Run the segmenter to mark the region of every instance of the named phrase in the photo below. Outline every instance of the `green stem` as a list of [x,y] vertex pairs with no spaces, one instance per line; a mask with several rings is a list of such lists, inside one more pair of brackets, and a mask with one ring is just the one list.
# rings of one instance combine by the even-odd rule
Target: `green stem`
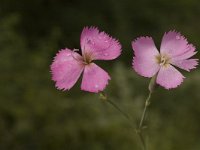
[[145,120],[148,107],[150,104],[150,100],[152,92],[150,91],[148,96],[145,102],[145,106],[143,110],[142,116],[139,124],[138,131],[139,132],[137,132],[140,138],[141,142],[143,146],[143,149],[146,150],[147,150],[147,148],[145,140],[142,133],[143,123],[144,125],[144,120]]
[[[143,124],[146,117],[147,109],[150,104],[150,100],[151,96],[153,90],[150,90],[149,94],[145,102],[145,105],[142,115],[139,125],[138,130],[137,128],[136,132],[138,135],[142,144],[143,148],[143,150],[147,150],[147,148],[145,140],[142,133]],[[119,106],[112,101],[106,98],[108,97],[103,93],[100,93],[100,99],[109,103],[110,104],[118,111],[122,114],[122,116],[128,120],[131,125],[131,126],[134,130],[136,129],[132,122],[132,120],[129,115],[122,110]]]
[[120,112],[121,115],[126,119],[127,119],[133,129],[135,130],[135,126],[133,125],[132,120],[130,116],[131,115],[129,115],[125,112],[115,103],[109,99],[107,97],[104,93],[100,93],[100,99],[102,99],[102,100],[107,102],[111,105],[119,112]]
[[129,115],[123,111],[122,111],[120,107],[116,105],[113,101],[109,100],[106,101],[110,104],[124,116],[128,121],[132,122],[132,121]]
[[141,129],[143,125],[144,120],[145,120],[147,109],[150,104],[150,100],[152,92],[149,92],[149,94],[145,102],[145,105],[142,115],[139,126],[139,129]]
[[137,133],[142,144],[142,146],[143,150],[146,150],[146,143],[144,138],[141,132],[142,131],[138,131]]

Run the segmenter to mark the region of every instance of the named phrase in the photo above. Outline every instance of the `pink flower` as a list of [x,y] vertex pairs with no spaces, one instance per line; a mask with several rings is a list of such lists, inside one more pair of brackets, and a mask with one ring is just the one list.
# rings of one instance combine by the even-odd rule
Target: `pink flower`
[[82,73],[83,71],[83,77],[81,85],[81,90],[97,93],[104,90],[110,79],[110,77],[107,72],[106,72],[94,63],[91,61],[96,60],[111,60],[116,58],[120,55],[121,51],[121,46],[117,40],[111,37],[107,34],[103,32],[99,32],[98,28],[92,27],[85,27],[81,34],[80,43],[82,52],[82,56],[73,50],[73,51],[67,48],[60,50],[56,56],[51,66],[52,78],[56,83],[56,87],[59,89],[68,90],[73,87],[73,86],[77,81]]
[[141,37],[132,42],[132,47],[134,51],[135,56],[133,59],[133,67],[136,72],[142,76],[151,78],[157,74],[156,83],[162,86],[167,89],[174,88],[175,88],[180,85],[185,77],[173,66],[175,66],[187,71],[191,71],[190,70],[195,68],[198,64],[198,59],[190,59],[192,56],[196,54],[194,45],[188,43],[186,38],[179,33],[178,33],[174,31],[168,31],[170,32],[164,34],[161,44],[160,51],[160,53],[157,49],[152,38],[150,37]]

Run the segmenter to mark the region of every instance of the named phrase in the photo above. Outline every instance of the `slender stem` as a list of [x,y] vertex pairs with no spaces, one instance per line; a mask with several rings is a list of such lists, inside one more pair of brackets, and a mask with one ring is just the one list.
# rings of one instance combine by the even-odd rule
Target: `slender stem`
[[137,132],[139,137],[142,144],[142,146],[143,150],[146,150],[146,144],[143,136],[141,132],[142,131],[139,131]]
[[109,103],[123,115],[128,121],[132,122],[132,121],[129,115],[123,111],[122,111],[120,107],[116,105],[113,101],[109,100],[106,101]]
[[137,133],[138,133],[140,139],[143,146],[143,149],[146,150],[147,150],[147,148],[145,140],[142,133],[143,124],[146,117],[147,109],[150,104],[150,100],[152,92],[150,91],[148,96],[145,102],[145,106],[143,110],[142,116],[140,121]]
[[150,104],[150,100],[152,92],[149,92],[149,94],[145,102],[145,105],[142,115],[139,126],[139,129],[141,129],[143,125],[144,120],[145,120],[147,109]]
[[136,129],[134,124],[133,124],[132,120],[129,115],[122,110],[117,104],[107,98],[107,97],[104,93],[100,93],[100,99],[109,103],[110,104],[124,116],[124,118],[126,118],[129,122],[130,123],[132,128],[135,130],[139,137],[142,144],[143,150],[147,150],[147,148],[145,140],[142,133],[143,124],[146,116],[148,106],[150,105],[150,100],[152,92],[151,89],[149,93],[149,94],[145,102],[145,105],[142,115],[139,125],[140,126]]
[[136,129],[129,114],[128,114],[121,109],[118,105],[111,100],[107,98],[107,97],[104,93],[100,93],[100,99],[102,99],[102,100],[107,102],[111,105],[119,112],[120,112],[121,115],[126,119],[127,119],[131,126],[134,130]]
[[[110,104],[117,110],[128,120],[131,125],[131,126],[135,131],[136,128],[135,127],[132,123],[132,121],[128,114],[121,110],[118,105],[116,105],[113,101],[109,100],[105,100]],[[146,145],[145,140],[142,134],[141,128],[142,128],[143,121],[146,113],[147,106],[145,104],[145,109],[142,116],[142,120],[141,118],[142,121],[140,122],[141,126],[138,130],[136,130],[136,133],[138,133],[140,139],[144,150],[146,150]],[[149,96],[147,100],[149,101],[150,97]]]

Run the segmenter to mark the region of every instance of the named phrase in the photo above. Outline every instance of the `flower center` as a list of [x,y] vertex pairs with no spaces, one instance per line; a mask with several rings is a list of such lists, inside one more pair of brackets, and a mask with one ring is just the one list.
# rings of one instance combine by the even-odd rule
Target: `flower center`
[[161,66],[165,66],[165,67],[170,64],[170,58],[166,55],[162,55],[160,54],[156,56],[156,62]]
[[91,63],[92,62],[91,55],[86,53],[83,57],[84,59],[84,63],[87,65]]

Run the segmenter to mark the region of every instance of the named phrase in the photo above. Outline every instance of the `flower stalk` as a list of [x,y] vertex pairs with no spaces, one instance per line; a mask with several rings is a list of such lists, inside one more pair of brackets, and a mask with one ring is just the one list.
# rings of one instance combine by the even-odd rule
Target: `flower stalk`
[[100,99],[106,102],[107,102],[112,106],[119,112],[120,112],[121,115],[127,120],[128,120],[128,121],[133,129],[135,130],[135,126],[134,126],[131,118],[129,114],[123,111],[116,103],[109,99],[107,97],[105,93],[101,92],[100,95]]
[[148,87],[149,91],[149,93],[147,99],[145,100],[145,104],[142,115],[140,121],[137,131],[137,135],[138,134],[144,150],[147,150],[147,145],[144,137],[143,136],[142,131],[144,127],[144,122],[146,118],[147,110],[151,102],[150,103],[151,96],[157,85],[156,86],[156,81],[157,75],[156,75],[154,76],[153,76],[150,82]]
[[148,96],[145,102],[145,105],[142,115],[139,126],[139,129],[142,129],[143,128],[143,124],[146,117],[147,109],[150,104],[150,100],[152,92],[150,91]]

